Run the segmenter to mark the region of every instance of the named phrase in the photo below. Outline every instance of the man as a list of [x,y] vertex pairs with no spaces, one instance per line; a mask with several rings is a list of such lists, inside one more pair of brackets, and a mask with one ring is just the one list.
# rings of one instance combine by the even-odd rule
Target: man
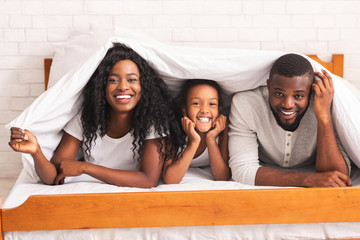
[[[256,185],[283,186],[316,187],[336,187],[351,186],[351,181],[349,177],[350,167],[350,162],[336,135],[331,116],[331,106],[334,90],[332,80],[329,74],[324,70],[314,73],[310,62],[305,58],[296,54],[287,54],[274,61],[267,84],[251,91],[236,93],[233,98],[230,115],[229,150],[230,158],[229,163],[234,180],[245,184]],[[304,171],[305,167],[309,169],[315,165],[314,171]],[[319,79],[314,81],[315,74]]]

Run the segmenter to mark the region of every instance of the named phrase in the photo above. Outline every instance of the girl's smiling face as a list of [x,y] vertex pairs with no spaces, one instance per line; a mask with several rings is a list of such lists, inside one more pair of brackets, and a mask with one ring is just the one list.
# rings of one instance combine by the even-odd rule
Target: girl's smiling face
[[132,111],[140,100],[141,94],[140,74],[137,65],[133,61],[129,60],[121,60],[116,63],[111,69],[107,79],[106,92],[106,99],[111,107],[111,111],[122,113],[126,113]]
[[202,132],[206,132],[210,130],[213,126],[214,121],[215,121],[219,114],[219,110],[218,106],[219,102],[219,98],[217,90],[211,86],[204,84],[198,85],[189,89],[186,99],[186,106],[183,107],[183,114],[189,118],[195,123],[195,127],[197,131]]

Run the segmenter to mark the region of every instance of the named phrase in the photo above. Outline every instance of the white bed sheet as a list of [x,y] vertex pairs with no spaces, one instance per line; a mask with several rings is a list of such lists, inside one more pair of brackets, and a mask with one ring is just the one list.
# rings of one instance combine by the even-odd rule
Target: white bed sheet
[[[126,228],[66,230],[34,231],[4,232],[5,240],[34,239],[54,240],[83,239],[175,239],[290,239],[314,239],[337,238],[360,238],[360,233],[359,222],[340,223],[313,223],[291,224],[273,224],[239,225],[201,226],[179,227]],[[255,189],[272,188],[276,187],[258,187],[250,186],[231,181],[212,181],[208,170],[199,168],[190,168],[180,185],[179,183],[170,185],[160,184],[159,186],[149,189],[123,187],[119,187],[99,182],[83,182],[86,176],[70,179],[67,184],[56,186],[52,186],[36,183],[27,171],[23,170],[9,196],[4,204],[4,208],[10,208],[15,207],[21,204],[31,195],[45,195],[75,193],[94,193],[117,192],[172,191],[199,190]],[[351,176],[354,186],[360,186],[360,170],[354,166]]]

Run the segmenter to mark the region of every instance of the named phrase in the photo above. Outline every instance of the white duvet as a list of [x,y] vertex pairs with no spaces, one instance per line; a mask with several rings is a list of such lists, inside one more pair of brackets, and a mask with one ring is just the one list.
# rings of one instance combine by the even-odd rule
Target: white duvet
[[[229,96],[234,93],[258,87],[266,82],[272,63],[285,52],[227,49],[197,48],[172,46],[159,42],[137,33],[126,31],[118,31],[111,37],[107,37],[109,33],[80,35],[71,39],[61,48],[57,52],[51,69],[50,82],[53,86],[39,97],[18,117],[6,127],[15,126],[27,129],[36,134],[46,156],[50,158],[61,137],[61,131],[65,124],[79,111],[79,101],[82,89],[108,50],[114,42],[121,42],[132,48],[148,61],[156,69],[172,91],[176,92],[183,79],[193,78],[215,79],[224,89]],[[334,81],[335,91],[333,102],[333,119],[340,138],[345,149],[356,165],[360,167],[360,102],[354,94],[355,88],[338,76],[332,75]],[[322,66],[310,58],[315,71],[320,71]],[[26,156],[31,165],[32,159]]]
[[[27,129],[35,133],[43,149],[44,154],[50,159],[62,136],[61,130],[70,119],[78,112],[82,89],[108,50],[114,42],[121,42],[132,48],[148,61],[158,72],[168,85],[171,91],[175,93],[184,78],[200,78],[216,80],[224,89],[229,97],[236,92],[251,89],[265,84],[272,63],[286,52],[225,49],[220,49],[177,47],[164,44],[137,33],[126,31],[119,31],[115,33],[91,34],[82,34],[71,39],[64,45],[59,47],[53,59],[50,78],[50,88],[38,98],[18,117],[6,127],[16,126]],[[24,232],[10,232],[5,234],[5,239],[113,239],[115,235],[117,239],[157,239],[203,239],[215,238],[220,239],[275,239],[284,238],[289,239],[306,238],[349,237],[360,236],[357,223],[330,223],[326,224],[283,224],[261,225],[219,226],[189,227],[157,228],[72,230],[56,231]],[[346,81],[338,76],[332,75],[335,87],[335,93],[333,103],[333,119],[340,138],[345,149],[355,164],[360,167],[360,104],[357,90]],[[67,184],[60,186],[47,186],[35,183],[38,179],[34,171],[32,158],[24,153],[23,157],[24,169],[15,187],[4,204],[6,208],[20,205],[29,195],[38,194],[44,194],[84,192],[100,192],[145,191],[144,189],[126,188],[121,188],[98,182],[81,182],[86,176],[70,179]],[[189,171],[181,185],[161,185],[148,191],[198,190],[215,189],[238,189],[251,187],[239,183],[231,182],[217,182],[211,181],[209,175],[201,169],[195,169]],[[315,71],[320,71],[322,66],[310,59]],[[355,186],[360,183],[353,180]]]

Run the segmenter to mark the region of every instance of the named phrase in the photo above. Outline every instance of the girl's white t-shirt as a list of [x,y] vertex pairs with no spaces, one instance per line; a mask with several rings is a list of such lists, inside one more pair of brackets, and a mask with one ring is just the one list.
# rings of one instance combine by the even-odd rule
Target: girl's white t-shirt
[[191,162],[190,167],[207,167],[211,164],[209,164],[209,159],[208,148],[206,148],[203,153],[198,156],[199,157],[194,158]]
[[[136,153],[134,157],[132,149],[133,147],[132,142],[134,138],[133,137],[130,132],[124,136],[120,138],[112,138],[107,135],[101,138],[98,134],[96,141],[92,145],[90,158],[89,156],[88,158],[84,151],[86,145],[82,144],[83,153],[85,161],[93,164],[100,165],[105,167],[114,169],[131,170],[138,170],[139,168],[138,154]],[[64,129],[64,131],[81,141],[83,141],[83,131],[81,123],[80,114],[78,114],[72,119],[68,122]],[[154,132],[153,128],[147,136],[146,135],[146,140],[150,139],[159,138]]]
[[[197,157],[193,159],[190,165],[190,167],[208,167],[210,166],[208,148],[206,147],[204,151]],[[216,143],[218,143],[218,141],[219,137],[216,137]]]

